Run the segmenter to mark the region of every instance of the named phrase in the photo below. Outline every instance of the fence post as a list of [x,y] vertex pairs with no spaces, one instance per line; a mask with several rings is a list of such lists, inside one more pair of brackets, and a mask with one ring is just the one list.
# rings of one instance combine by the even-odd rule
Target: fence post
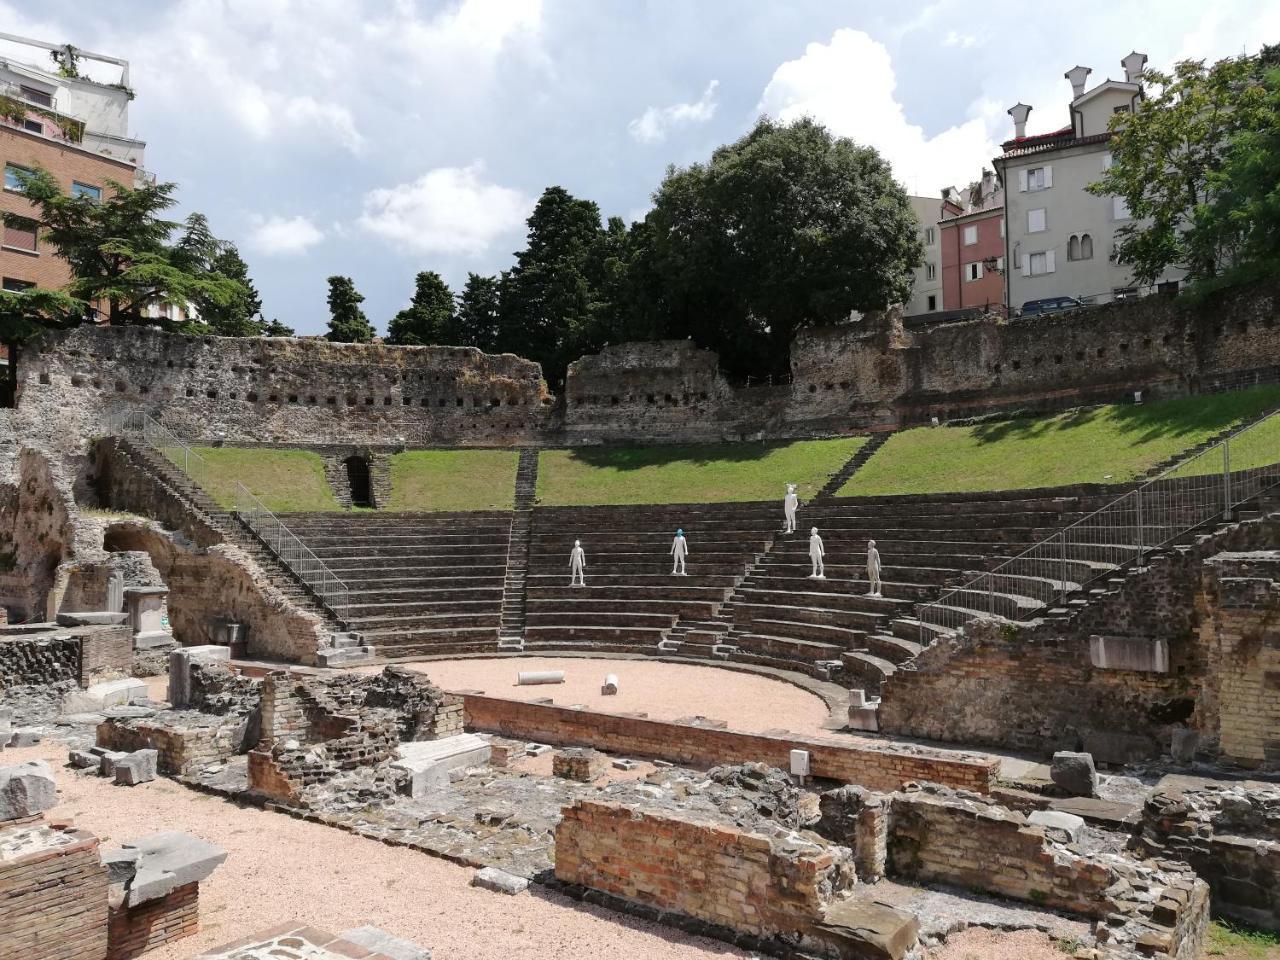
[[1140,487],[1135,491],[1136,495],[1136,521],[1138,548],[1138,555],[1137,560],[1138,566],[1142,566],[1145,554],[1145,543],[1143,510],[1142,489]]
[[994,588],[993,576],[989,573],[985,573],[985,577],[987,581],[988,590],[989,614],[993,617],[995,613]]
[[1060,566],[1060,585],[1059,590],[1060,602],[1065,603],[1067,596],[1067,566],[1066,535],[1065,530],[1060,532],[1058,536],[1059,542]]
[[1232,512],[1231,476],[1230,459],[1230,439],[1226,438],[1223,442],[1223,486],[1224,496],[1223,519],[1230,521]]

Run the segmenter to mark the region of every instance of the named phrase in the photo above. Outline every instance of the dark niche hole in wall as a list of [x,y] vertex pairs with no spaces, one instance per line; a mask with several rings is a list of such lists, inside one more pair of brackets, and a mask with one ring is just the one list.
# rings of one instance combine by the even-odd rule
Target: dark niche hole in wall
[[351,495],[351,502],[354,507],[371,508],[375,506],[372,493],[369,462],[366,458],[356,455],[347,458],[344,463]]

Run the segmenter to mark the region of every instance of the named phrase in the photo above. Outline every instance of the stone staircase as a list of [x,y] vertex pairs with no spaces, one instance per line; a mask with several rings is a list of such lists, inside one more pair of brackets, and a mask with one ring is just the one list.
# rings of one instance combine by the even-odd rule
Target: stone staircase
[[526,588],[533,510],[535,502],[539,457],[539,448],[521,447],[516,476],[514,509],[511,520],[498,642],[498,650],[505,652],[521,652],[524,648],[524,631],[526,623]]
[[891,434],[887,432],[872,435],[839,470],[827,482],[815,495],[814,500],[826,500],[834,497],[845,484],[887,441]]
[[366,662],[374,656],[374,649],[362,643],[345,629],[345,625],[322,603],[309,590],[285,563],[232,513],[222,508],[179,467],[158,451],[132,438],[123,437],[118,440],[118,453],[136,468],[145,473],[196,516],[198,520],[221,536],[224,542],[233,544],[253,560],[263,572],[268,583],[295,606],[318,617],[326,626],[328,643],[317,651],[317,663],[326,667]]

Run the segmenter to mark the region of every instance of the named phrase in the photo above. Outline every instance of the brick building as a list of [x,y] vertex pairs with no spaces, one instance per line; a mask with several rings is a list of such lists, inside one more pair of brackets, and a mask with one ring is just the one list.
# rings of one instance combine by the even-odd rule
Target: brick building
[[978,308],[1000,311],[1005,301],[1005,229],[1003,193],[992,172],[984,170],[982,178],[963,191],[952,188],[945,190],[938,227],[940,240],[941,286],[944,311]]

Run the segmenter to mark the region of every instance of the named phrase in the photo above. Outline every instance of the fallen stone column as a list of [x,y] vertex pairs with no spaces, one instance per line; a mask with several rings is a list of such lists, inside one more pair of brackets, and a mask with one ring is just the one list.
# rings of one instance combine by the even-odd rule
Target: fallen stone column
[[555,684],[564,682],[565,676],[565,671],[518,671],[517,685]]

